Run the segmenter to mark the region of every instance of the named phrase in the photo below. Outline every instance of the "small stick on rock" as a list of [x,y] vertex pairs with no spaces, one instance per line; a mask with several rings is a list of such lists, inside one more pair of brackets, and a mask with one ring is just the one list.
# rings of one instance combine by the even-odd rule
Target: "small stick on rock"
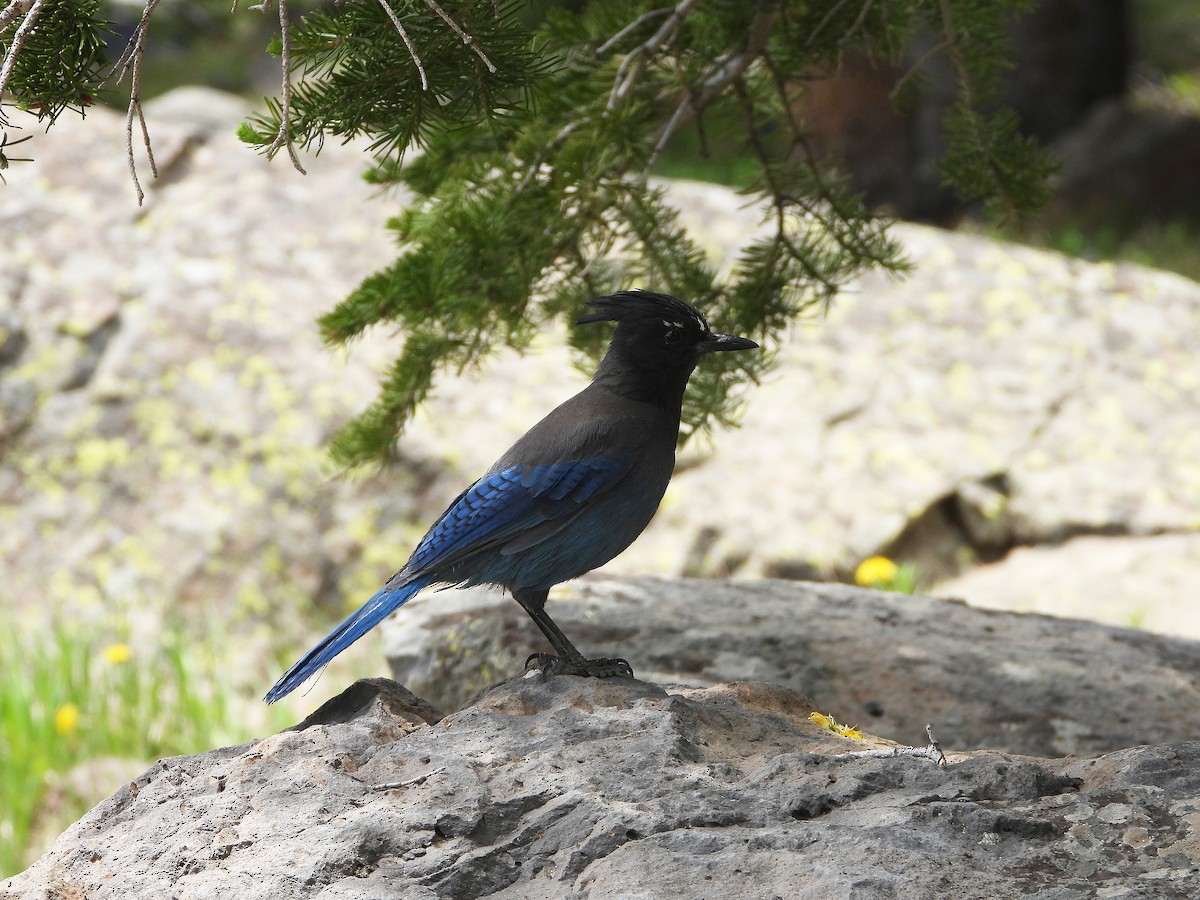
[[857,759],[907,757],[917,757],[929,759],[944,767],[948,764],[945,755],[939,743],[934,736],[931,724],[926,724],[926,731],[929,741],[928,747],[902,747],[883,748],[846,753],[837,755],[829,758],[838,761]]
[[404,781],[392,782],[388,782],[372,786],[372,791],[384,791],[403,788],[424,783],[429,778],[445,771],[445,767],[442,766],[414,778]]

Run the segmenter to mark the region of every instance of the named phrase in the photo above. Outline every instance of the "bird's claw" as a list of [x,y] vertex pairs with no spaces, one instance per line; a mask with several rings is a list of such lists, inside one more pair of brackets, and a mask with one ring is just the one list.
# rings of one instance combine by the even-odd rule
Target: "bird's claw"
[[543,676],[560,675],[565,674],[599,678],[622,677],[633,677],[633,670],[627,660],[620,658],[604,658],[572,660],[540,652],[531,654],[526,661],[525,671],[538,670]]

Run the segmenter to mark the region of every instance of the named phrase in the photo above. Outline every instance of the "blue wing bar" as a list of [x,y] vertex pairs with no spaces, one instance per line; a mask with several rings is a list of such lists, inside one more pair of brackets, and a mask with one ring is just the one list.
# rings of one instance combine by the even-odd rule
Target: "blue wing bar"
[[546,522],[574,514],[586,501],[617,483],[631,467],[629,461],[621,458],[599,457],[541,466],[516,466],[497,471],[482,478],[458,498],[428,532],[404,569],[413,576],[440,569],[484,548],[517,536]]

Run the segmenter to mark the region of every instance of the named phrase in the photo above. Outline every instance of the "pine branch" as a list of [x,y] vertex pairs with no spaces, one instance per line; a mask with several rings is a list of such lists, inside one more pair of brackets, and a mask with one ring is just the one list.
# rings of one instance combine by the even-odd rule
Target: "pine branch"
[[741,80],[744,74],[760,57],[775,20],[775,12],[760,10],[751,22],[744,47],[740,51],[726,54],[715,62],[706,73],[697,92],[688,90],[669,121],[658,133],[651,161],[657,159],[673,135],[693,118],[697,116],[719,96]]
[[426,4],[462,39],[463,43],[473,51],[485,65],[492,74],[498,72],[496,67],[484,52],[475,39],[461,28],[455,20],[447,14],[445,10],[434,0],[425,0]]
[[[19,0],[14,0],[11,8],[5,11],[6,16],[5,25],[17,16],[23,14],[24,18],[16,30],[3,62],[0,66],[0,97],[2,97],[8,87],[16,62],[25,43],[31,34],[46,0],[29,0],[23,3]],[[6,121],[0,115],[0,122]]]
[[388,15],[406,47],[419,74],[423,91],[429,89],[428,79],[424,67],[409,35],[394,10],[386,0],[377,0]]
[[[762,354],[723,354],[697,375],[685,403],[685,436],[730,420],[738,408],[739,387],[760,377],[771,364],[773,338],[806,310],[828,304],[851,278],[870,267],[899,272],[904,265],[884,219],[870,211],[808,143],[800,100],[809,81],[836,67],[845,55],[897,58],[921,30],[933,30],[932,46],[899,79],[897,95],[933,57],[945,54],[961,81],[959,102],[946,118],[947,152],[938,165],[944,181],[968,198],[988,198],[1005,218],[1022,215],[1044,192],[1047,158],[1018,131],[1015,115],[998,107],[1007,15],[1031,0],[647,0],[583,0],[568,10],[553,8],[537,23],[519,0],[338,0],[290,21],[288,0],[278,0],[280,95],[238,130],[243,139],[271,157],[284,150],[302,173],[297,146],[318,148],[328,136],[366,137],[374,157],[373,182],[405,184],[411,198],[391,224],[400,254],[320,320],[325,339],[342,344],[380,324],[405,335],[404,349],[372,405],[339,435],[331,451],[342,465],[388,457],[402,428],[439,376],[474,366],[500,346],[522,348],[548,319],[573,315],[587,298],[636,284],[676,293],[765,344]],[[64,108],[90,103],[103,51],[95,0],[11,0],[0,13],[0,92],[52,119]],[[740,142],[754,171],[745,193],[761,206],[770,232],[747,242],[729,272],[717,272],[661,193],[649,185],[649,172],[692,126],[703,148],[727,138]],[[141,74],[149,24],[159,0],[145,0],[141,20],[111,74],[130,79],[126,151],[140,204],[144,198],[134,162],[135,120],[154,170],[153,152],[142,108]],[[582,353],[598,353],[602,336],[593,329],[570,336]]]
[[654,57],[670,48],[678,34],[684,22],[697,5],[698,0],[681,0],[664,23],[650,38],[627,55],[619,68],[607,106],[608,112],[613,112],[627,102],[639,78],[649,63]]
[[[302,174],[307,174],[298,157],[292,137],[291,119],[293,101],[292,97],[293,91],[291,76],[292,68],[292,45],[288,7],[288,0],[276,0],[281,34],[281,70],[282,74],[281,95],[281,112],[277,129],[273,139],[263,152],[270,160],[280,149],[285,148],[294,168]],[[269,5],[270,0],[264,0],[261,6],[251,7],[265,12]]]

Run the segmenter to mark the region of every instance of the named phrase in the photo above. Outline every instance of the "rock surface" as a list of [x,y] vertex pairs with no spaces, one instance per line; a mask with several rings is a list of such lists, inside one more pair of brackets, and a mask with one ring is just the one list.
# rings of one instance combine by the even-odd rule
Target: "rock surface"
[[506,898],[536,900],[603,898],[1027,898],[1107,897],[1191,898],[1200,875],[1200,742],[1138,747],[1092,758],[1048,761],[989,752],[949,753],[945,768],[923,758],[861,758],[847,755],[886,743],[838,737],[808,721],[809,702],[784,688],[755,682],[671,690],[629,679],[604,681],[536,676],[495,687],[474,705],[445,719],[391,681],[359,682],[293,730],[241,746],[161,761],[72,826],[32,868],[0,885],[3,900],[136,898],[384,900],[388,898]]
[[[932,597],[886,594],[840,585],[784,581],[730,582],[642,579],[584,579],[550,601],[551,616],[586,655],[627,657],[639,678],[704,686],[743,679],[776,681],[812,699],[822,711],[902,744],[921,741],[925,722],[931,722],[948,746],[1042,756],[1093,755],[1139,744],[1188,740],[1200,734],[1200,643],[1129,630],[1042,616],[995,613]],[[529,652],[545,648],[537,629],[513,600],[487,589],[433,593],[409,603],[382,626],[393,676],[446,710],[461,707],[484,685],[520,668]]]
[[[145,208],[135,207],[122,154],[123,119],[99,109],[27,144],[37,161],[11,167],[0,215],[0,564],[5,605],[22,610],[64,608],[81,620],[125,609],[153,635],[164,610],[218,603],[227,617],[271,623],[281,644],[309,640],[303,617],[273,614],[302,602],[324,606],[323,622],[367,596],[400,565],[427,523],[522,431],[583,383],[556,333],[539,339],[525,358],[502,354],[478,377],[446,381],[406,435],[392,469],[355,478],[331,477],[323,452],[331,432],[371,400],[397,336],[377,334],[342,357],[320,346],[312,321],[395,252],[382,223],[403,202],[362,182],[360,150],[329,144],[304,179],[280,160],[271,165],[232,138],[236,114],[227,99],[190,95],[147,108],[163,178],[149,184]],[[882,551],[919,562],[927,585],[1026,545],[1047,549],[1075,536],[1111,543],[1113,556],[1152,540],[1200,531],[1200,285],[1136,266],[1097,265],[963,234],[896,226],[915,269],[905,282],[865,275],[818,322],[802,325],[779,347],[780,369],[747,397],[742,429],[720,434],[715,447],[689,447],[658,518],[639,542],[607,569],[614,574],[845,577],[864,556]],[[1200,636],[1178,611],[1194,604],[1200,569],[1179,564],[1148,568],[1121,603],[1103,604],[1110,621]],[[727,189],[679,182],[670,194],[714,259],[728,261],[761,217]],[[986,603],[1020,583],[1024,605],[1040,583],[1007,573],[1001,585],[980,578],[963,596]],[[265,681],[260,643],[244,670]]]

